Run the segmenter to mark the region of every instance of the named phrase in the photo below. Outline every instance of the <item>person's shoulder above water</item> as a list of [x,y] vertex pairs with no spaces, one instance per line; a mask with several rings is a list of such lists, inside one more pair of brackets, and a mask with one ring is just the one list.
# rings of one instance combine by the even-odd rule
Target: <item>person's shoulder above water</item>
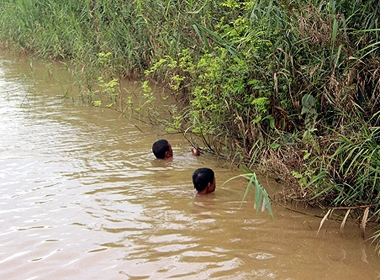
[[153,153],[157,159],[169,159],[173,157],[173,153],[172,148],[169,142],[165,139],[162,139],[155,141],[152,146],[152,151]]
[[209,168],[200,168],[195,170],[192,176],[192,179],[194,187],[199,195],[208,194],[214,192],[216,187],[216,182],[215,175],[213,170]]

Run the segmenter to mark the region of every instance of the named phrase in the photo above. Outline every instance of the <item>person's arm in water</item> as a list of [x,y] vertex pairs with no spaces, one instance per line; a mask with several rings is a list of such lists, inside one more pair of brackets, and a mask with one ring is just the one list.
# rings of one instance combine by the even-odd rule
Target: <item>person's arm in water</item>
[[200,156],[200,151],[198,147],[195,147],[191,148],[191,151],[192,155],[196,156]]

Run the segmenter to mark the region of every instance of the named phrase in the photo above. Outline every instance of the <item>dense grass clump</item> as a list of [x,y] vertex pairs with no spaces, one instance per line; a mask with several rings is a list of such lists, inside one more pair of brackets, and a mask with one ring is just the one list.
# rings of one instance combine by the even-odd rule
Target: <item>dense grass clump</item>
[[288,198],[304,200],[311,205],[370,209],[374,220],[379,219],[380,187],[379,179],[380,75],[380,30],[379,25],[380,7],[375,0],[308,1],[268,0],[246,1],[229,0],[221,1],[170,1],[68,0],[4,1],[0,5],[0,39],[8,46],[17,47],[21,51],[47,58],[71,60],[78,68],[86,98],[96,106],[101,106],[100,97],[110,98],[107,107],[129,100],[117,86],[121,78],[130,77],[145,79],[143,96],[147,98],[147,106],[156,97],[150,86],[153,81],[165,87],[176,102],[170,109],[170,118],[163,121],[169,131],[182,131],[195,145],[224,157],[235,163],[263,167],[292,188],[288,193]]

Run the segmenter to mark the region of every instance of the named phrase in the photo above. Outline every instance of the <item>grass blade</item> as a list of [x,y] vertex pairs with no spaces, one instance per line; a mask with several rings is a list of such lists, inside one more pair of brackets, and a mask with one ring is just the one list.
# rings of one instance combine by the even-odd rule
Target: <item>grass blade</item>
[[328,220],[328,218],[333,211],[333,209],[329,209],[321,221],[320,224],[319,228],[317,232],[317,236],[319,233],[321,228],[326,220]]
[[364,212],[360,226],[361,231],[361,235],[364,240],[365,237],[365,231],[366,223],[368,218],[369,212],[370,207],[366,207]]
[[340,229],[340,233],[343,234],[344,228],[345,225],[348,217],[351,210],[352,209],[348,209],[346,212],[345,216],[341,224]]

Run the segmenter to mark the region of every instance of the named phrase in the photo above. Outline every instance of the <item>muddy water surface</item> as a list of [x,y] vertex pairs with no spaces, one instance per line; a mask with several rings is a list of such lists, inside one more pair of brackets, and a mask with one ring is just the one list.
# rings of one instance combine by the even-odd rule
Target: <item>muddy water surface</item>
[[[380,279],[380,260],[370,243],[362,240],[356,225],[347,225],[344,237],[339,235],[339,223],[331,222],[326,224],[320,234],[316,235],[320,219],[296,213],[274,205],[275,222],[271,221],[267,213],[254,213],[251,196],[241,205],[246,183],[241,180],[234,180],[222,186],[223,182],[241,172],[224,168],[223,163],[208,155],[197,157],[191,156],[188,143],[179,135],[164,135],[150,126],[131,121],[112,110],[90,107],[61,97],[68,93],[76,98],[74,78],[70,77],[62,64],[49,64],[17,58],[2,50],[0,59],[0,279]],[[217,180],[216,193],[201,197],[195,195],[191,182],[191,174],[197,167],[213,167]],[[151,152],[152,143],[163,136],[172,143],[175,158],[170,162],[155,160]],[[263,185],[270,190],[278,188],[275,183],[262,179]],[[137,85],[130,83],[131,89]]]

